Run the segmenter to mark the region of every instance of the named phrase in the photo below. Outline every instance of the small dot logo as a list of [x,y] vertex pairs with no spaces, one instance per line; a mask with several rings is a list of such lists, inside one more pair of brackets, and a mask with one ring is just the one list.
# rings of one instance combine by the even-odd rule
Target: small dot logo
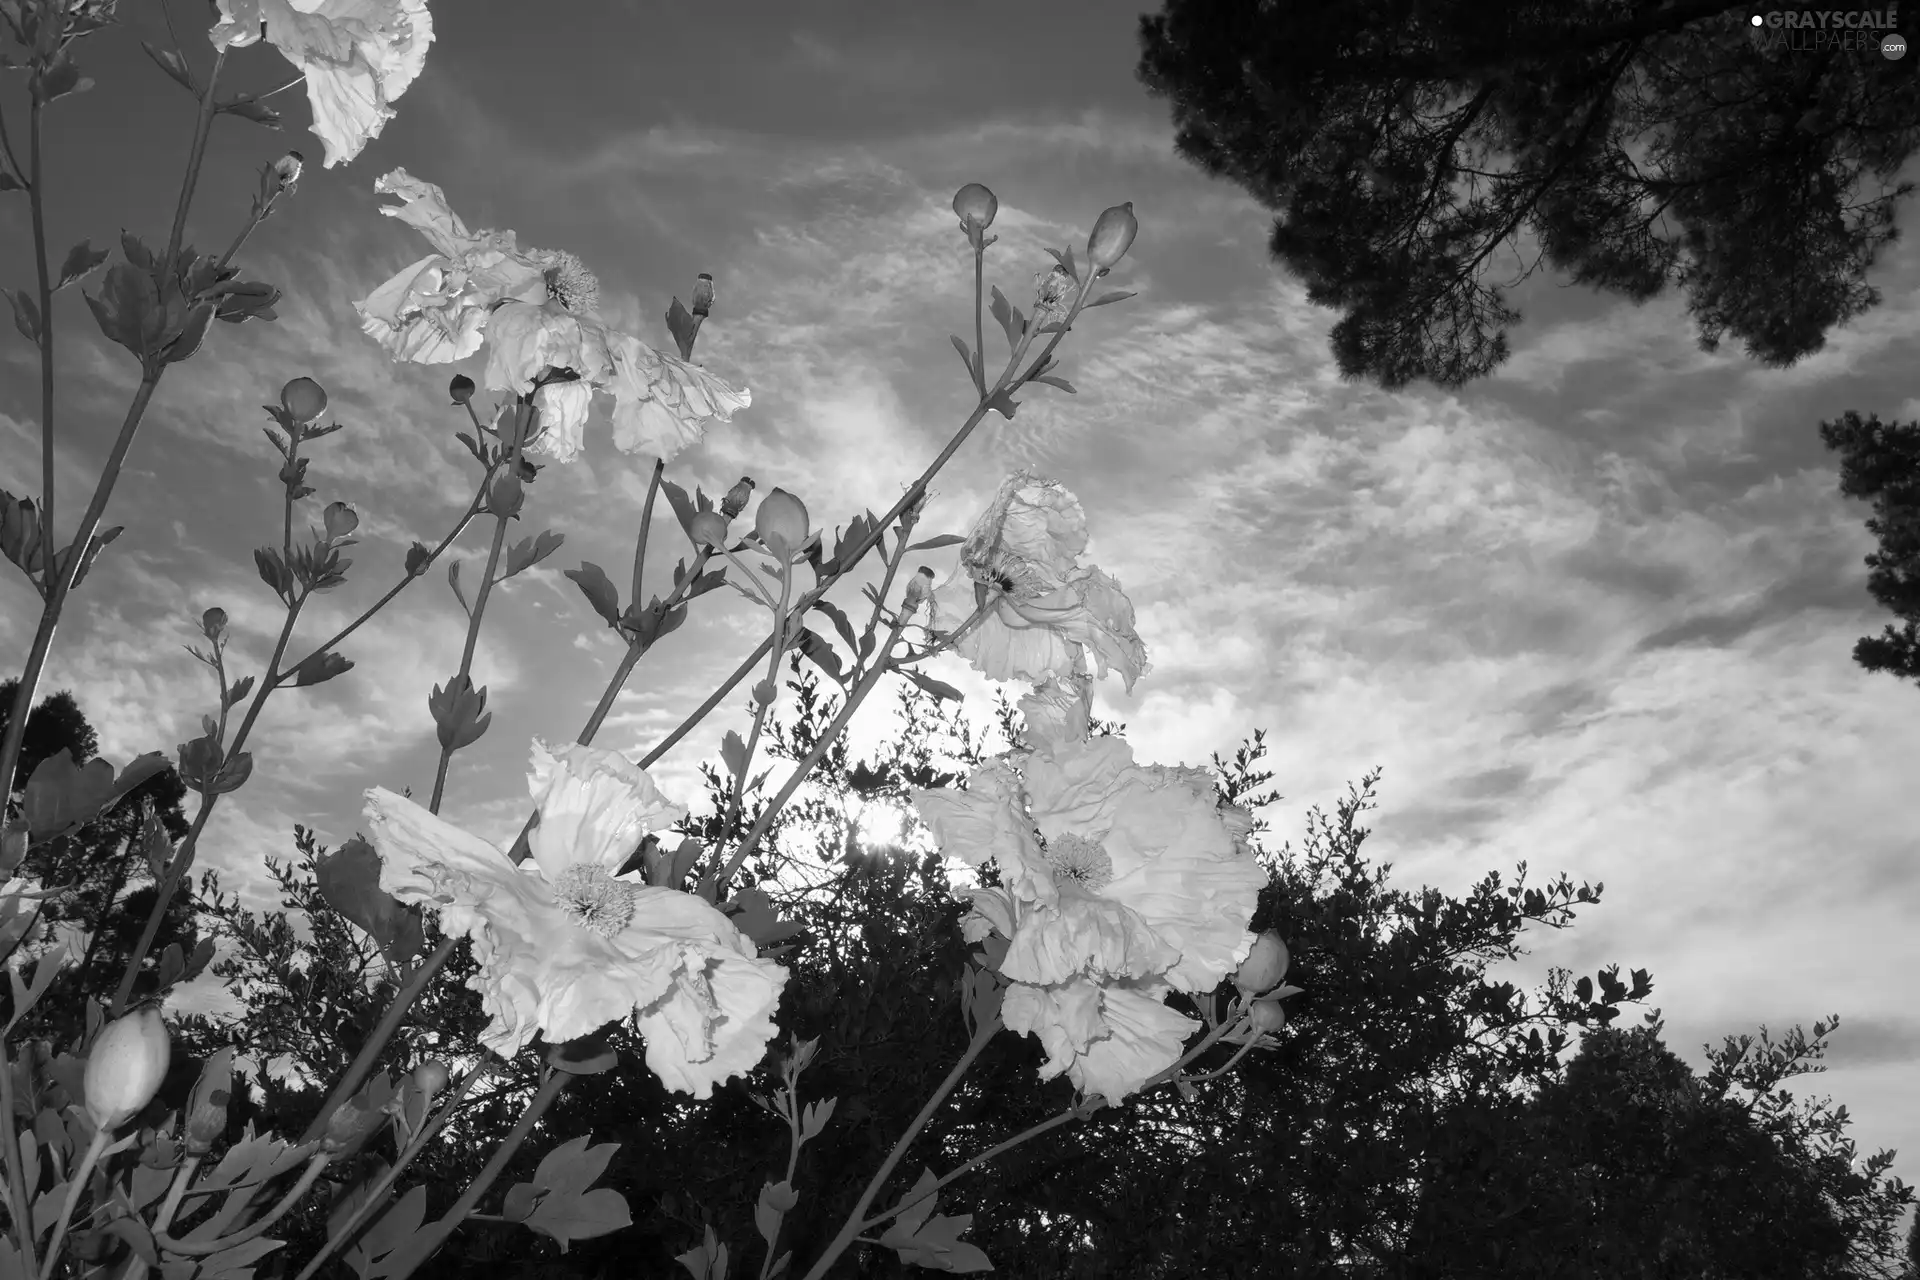
[[1762,15],[1758,14],[1754,14],[1750,20],[1752,26],[1759,27],[1764,24],[1764,19]]
[[1907,43],[1902,35],[1895,32],[1884,37],[1881,44],[1881,51],[1888,60],[1899,60],[1907,51]]

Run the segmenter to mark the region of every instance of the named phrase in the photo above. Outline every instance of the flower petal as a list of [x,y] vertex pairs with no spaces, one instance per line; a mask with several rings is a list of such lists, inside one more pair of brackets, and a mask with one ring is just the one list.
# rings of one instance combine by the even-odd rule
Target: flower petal
[[702,438],[706,425],[713,420],[730,421],[734,411],[751,405],[751,391],[736,387],[699,366],[661,352],[626,334],[611,334],[607,343],[612,370],[606,388],[616,400],[612,416],[615,445],[627,453],[646,452],[666,462]]
[[1038,1036],[1049,1058],[1038,1074],[1043,1081],[1065,1073],[1084,1097],[1100,1094],[1110,1106],[1141,1090],[1148,1079],[1177,1061],[1186,1040],[1200,1024],[1164,1004],[1165,987],[1154,984],[1104,987],[1081,979],[1063,986],[1041,988],[1020,983],[1010,986],[1003,999],[1002,1018],[1009,1029]]
[[584,445],[584,428],[590,412],[593,393],[591,384],[578,380],[543,384],[535,393],[533,403],[540,416],[541,431],[527,448],[530,453],[553,458],[557,462],[569,462],[579,455]]
[[669,981],[669,964],[652,949],[637,951],[619,947],[601,934],[580,927],[555,901],[545,881],[513,865],[503,851],[388,790],[368,791],[366,813],[374,846],[381,856],[380,887],[401,901],[439,909],[442,927],[450,934],[470,936],[479,970],[469,981],[493,1020],[480,1039],[493,1051],[510,1058],[539,1030],[555,1043],[583,1035],[659,997]]
[[952,788],[913,791],[913,800],[923,821],[931,828],[943,853],[960,859],[977,868],[991,859],[998,863],[1005,885],[1019,897],[1051,903],[1057,895],[1029,821],[1020,804],[1020,782],[1004,764],[994,762],[975,770],[965,791]]
[[547,879],[557,879],[567,868],[577,865],[599,866],[611,874],[626,860],[645,834],[672,826],[686,816],[687,807],[670,802],[646,772],[616,750],[571,744],[557,751],[537,739],[533,744],[528,786],[541,818],[528,839],[533,858]]
[[312,131],[324,141],[326,168],[354,158],[394,114],[391,103],[405,92],[422,68],[434,32],[425,0],[218,0],[223,20],[209,35],[217,48],[255,43],[264,22],[266,38],[305,76],[313,117]]

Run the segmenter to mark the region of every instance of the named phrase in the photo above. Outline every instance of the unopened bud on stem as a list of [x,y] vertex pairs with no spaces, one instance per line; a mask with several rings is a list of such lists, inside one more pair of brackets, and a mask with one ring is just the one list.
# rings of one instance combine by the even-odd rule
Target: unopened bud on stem
[[806,541],[809,529],[809,516],[802,500],[777,486],[761,502],[756,515],[754,534],[783,559],[790,558]]
[[324,413],[328,404],[328,395],[321,386],[311,378],[300,377],[287,382],[281,392],[281,406],[294,421],[303,424],[314,421]]
[[728,520],[715,510],[696,513],[690,522],[689,535],[696,548],[710,548],[717,551],[723,549],[727,540]]
[[449,384],[449,394],[451,402],[457,405],[465,405],[470,401],[476,390],[476,385],[473,380],[465,375],[454,375]]
[[1137,233],[1138,224],[1130,201],[1107,209],[1101,214],[1089,238],[1087,249],[1088,258],[1094,267],[1103,271],[1113,266],[1125,256]]
[[690,310],[693,315],[699,317],[708,317],[715,295],[712,275],[702,272],[698,275],[692,298]]
[[131,1118],[151,1101],[163,1081],[170,1059],[170,1041],[158,1007],[149,1004],[108,1024],[92,1044],[83,1077],[86,1110],[99,1130],[111,1131]]
[[738,517],[742,512],[750,499],[755,483],[750,477],[742,476],[724,497],[720,505],[720,512],[728,520]]
[[997,214],[998,202],[992,191],[981,183],[969,183],[958,190],[951,206],[960,220],[961,229],[967,233],[970,239],[991,226]]
[[1255,996],[1271,990],[1285,977],[1290,961],[1288,950],[1284,942],[1276,932],[1266,931],[1257,936],[1248,953],[1235,975],[1234,982],[1243,997]]

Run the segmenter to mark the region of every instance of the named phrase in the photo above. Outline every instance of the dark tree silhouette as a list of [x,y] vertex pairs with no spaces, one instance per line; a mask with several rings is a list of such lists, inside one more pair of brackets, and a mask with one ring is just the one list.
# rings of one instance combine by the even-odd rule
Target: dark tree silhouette
[[1742,1277],[1746,1280],[1817,1280],[1870,1273],[1853,1270],[1856,1237],[1828,1197],[1834,1190],[1824,1168],[1790,1143],[1777,1143],[1743,1103],[1695,1074],[1660,1042],[1658,1022],[1628,1030],[1605,1028],[1589,1033],[1563,1075],[1526,1102],[1502,1095],[1463,1095],[1428,1140],[1428,1165],[1422,1200],[1396,1280],[1448,1280],[1517,1275],[1589,1280],[1650,1280],[1663,1276]]
[[1860,638],[1853,651],[1855,662],[1869,671],[1884,671],[1903,678],[1920,680],[1920,422],[1885,424],[1872,413],[1864,420],[1851,409],[1836,421],[1819,423],[1822,441],[1841,456],[1840,491],[1844,496],[1872,502],[1874,514],[1865,525],[1878,541],[1878,550],[1864,558],[1870,572],[1867,586],[1874,599],[1904,621],[1900,630],[1888,625],[1881,636]]
[[1894,235],[1894,206],[1913,186],[1889,181],[1920,141],[1920,81],[1908,63],[1748,23],[1752,5],[1721,0],[1294,0],[1167,0],[1161,13],[1142,17],[1140,81],[1171,102],[1179,153],[1211,174],[1235,182],[1276,215],[1269,252],[1305,281],[1311,301],[1345,313],[1330,335],[1341,373],[1395,388],[1420,378],[1453,388],[1488,372],[1508,356],[1507,330],[1521,318],[1488,277],[1496,252],[1530,230],[1537,254],[1520,279],[1544,262],[1576,281],[1642,301],[1679,285],[1709,351],[1728,333],[1764,364],[1783,367],[1821,348],[1829,330],[1879,303],[1865,272]]
[[[65,890],[44,900],[40,919],[48,926],[71,924],[87,931],[87,944],[15,1034],[67,1043],[84,1027],[84,1006],[67,993],[113,992],[143,930],[157,891],[139,838],[149,805],[173,841],[183,836],[190,826],[180,806],[187,789],[170,767],[140,785],[76,834],[37,845],[22,863],[19,873],[46,886],[65,886]],[[34,769],[44,760],[66,749],[82,765],[97,754],[98,736],[69,691],[50,694],[30,713],[9,803],[21,794]],[[180,893],[163,918],[145,965],[151,971],[170,942],[190,953],[198,938],[190,893]],[[10,721],[16,679],[0,684],[0,734]],[[155,975],[146,972],[137,991],[152,987]]]

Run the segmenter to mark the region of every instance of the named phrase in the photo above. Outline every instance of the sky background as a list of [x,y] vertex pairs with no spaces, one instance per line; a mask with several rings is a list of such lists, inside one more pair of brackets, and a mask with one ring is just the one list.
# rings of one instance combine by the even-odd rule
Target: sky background
[[[752,391],[754,404],[670,464],[668,478],[718,494],[743,472],[803,496],[818,526],[891,505],[973,407],[949,333],[972,334],[970,259],[948,204],[959,185],[985,181],[1001,200],[987,275],[1025,309],[1047,245],[1080,247],[1101,208],[1132,199],[1141,233],[1111,283],[1139,296],[1088,314],[1060,351],[1077,396],[1030,389],[1014,422],[990,416],[940,477],[921,529],[962,533],[1007,472],[1028,465],[1070,487],[1090,518],[1090,554],[1131,596],[1154,668],[1130,696],[1110,677],[1095,710],[1126,722],[1140,760],[1199,764],[1263,727],[1282,800],[1266,812],[1275,849],[1373,766],[1384,768],[1369,849],[1401,886],[1461,892],[1492,869],[1605,884],[1604,902],[1503,973],[1532,984],[1551,966],[1649,968],[1670,1045],[1698,1069],[1706,1042],[1841,1014],[1825,1074],[1795,1088],[1847,1104],[1862,1151],[1900,1147],[1895,1173],[1920,1182],[1920,1028],[1908,978],[1920,964],[1911,762],[1920,751],[1920,691],[1852,664],[1852,643],[1887,622],[1865,592],[1866,507],[1843,499],[1816,424],[1850,410],[1920,417],[1920,251],[1896,244],[1870,275],[1888,300],[1791,371],[1764,370],[1733,347],[1705,355],[1677,296],[1636,307],[1540,274],[1512,295],[1525,318],[1498,373],[1457,393],[1342,384],[1326,347],[1333,319],[1266,258],[1268,214],[1174,155],[1168,109],[1136,84],[1135,13],[1106,3],[554,5],[465,0],[436,6],[432,54],[386,131],[354,163],[323,172],[299,90],[279,135],[227,117],[217,123],[188,238],[217,250],[241,225],[259,166],[293,145],[311,158],[297,196],[255,234],[240,261],[287,291],[277,323],[217,328],[204,352],[163,381],[107,515],[126,527],[70,606],[44,689],[73,688],[114,761],[188,739],[214,702],[208,674],[185,652],[208,605],[229,612],[236,669],[258,671],[281,619],[248,551],[279,540],[279,499],[260,406],[297,374],[320,379],[345,430],[313,447],[311,521],[335,498],[356,503],[362,521],[349,584],[309,606],[302,654],[387,589],[411,539],[437,543],[474,482],[441,366],[395,366],[360,331],[350,304],[428,250],[406,226],[376,214],[375,178],[397,166],[438,185],[470,227],[514,228],[522,245],[573,250],[600,276],[604,311],[618,326],[671,350],[661,312],[708,270],[719,292],[696,357]],[[263,856],[290,857],[296,820],[334,843],[354,833],[365,787],[431,789],[435,747],[425,694],[457,668],[465,621],[437,569],[345,645],[350,676],[271,699],[253,738],[255,780],[220,805],[199,859],[262,904]],[[445,815],[503,841],[523,817],[528,738],[572,741],[620,653],[562,570],[591,559],[625,587],[648,460],[615,452],[600,427],[577,463],[548,467],[530,493],[526,534],[552,527],[566,546],[495,594],[474,669],[496,718],[486,738],[457,757]],[[128,230],[164,242],[193,103],[117,31],[80,48],[96,88],[50,112],[48,182],[55,249]],[[676,725],[757,642],[763,614],[722,590],[641,664],[598,741],[638,757]],[[70,537],[137,376],[69,291],[58,301],[60,530]],[[0,486],[38,493],[37,365],[12,332],[0,338]],[[746,719],[736,696],[654,770],[672,795],[697,800],[697,764]],[[23,662],[38,601],[11,569],[0,581],[0,668]],[[31,284],[27,205],[0,196],[0,278]],[[286,65],[265,45],[230,60],[236,88],[279,84]],[[663,501],[656,515],[650,593],[686,548]],[[987,721],[989,684],[946,658],[937,668]],[[165,40],[158,6],[126,6],[133,34]],[[472,584],[492,526],[482,522],[458,546]],[[175,5],[196,68],[208,47]],[[990,368],[1006,350],[988,319]],[[946,577],[953,550],[922,556]]]

